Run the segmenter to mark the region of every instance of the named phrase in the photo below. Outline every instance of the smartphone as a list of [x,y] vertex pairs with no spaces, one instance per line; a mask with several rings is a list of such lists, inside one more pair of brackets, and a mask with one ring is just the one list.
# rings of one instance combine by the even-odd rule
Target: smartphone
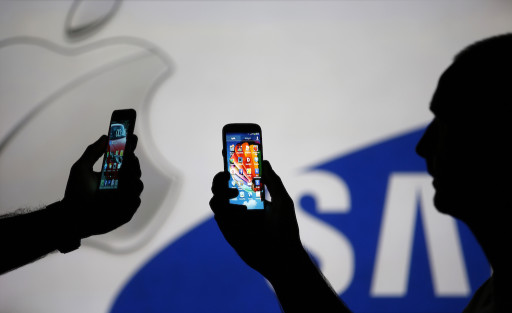
[[250,123],[236,123],[225,125],[222,130],[223,144],[223,148],[224,170],[230,173],[229,187],[238,189],[238,197],[230,199],[230,203],[235,204],[245,205],[248,210],[258,210],[264,208],[264,191],[262,167],[263,156],[262,135],[261,129],[259,125]]
[[108,145],[103,160],[99,185],[99,190],[114,190],[118,189],[119,183],[119,172],[122,166],[124,157],[125,157],[127,152],[131,151],[129,139],[131,134],[133,134],[136,117],[136,111],[132,109],[126,109],[122,110],[117,110],[113,111],[109,125],[108,136]]

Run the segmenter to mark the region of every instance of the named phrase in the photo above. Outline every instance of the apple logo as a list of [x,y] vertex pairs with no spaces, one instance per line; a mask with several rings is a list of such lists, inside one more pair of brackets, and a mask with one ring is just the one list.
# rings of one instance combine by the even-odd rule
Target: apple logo
[[[114,253],[128,253],[142,247],[157,232],[174,205],[179,189],[179,173],[160,153],[151,135],[149,115],[152,96],[173,71],[173,63],[164,51],[146,40],[129,37],[113,37],[78,46],[60,45],[42,38],[28,37],[14,37],[0,40],[0,60],[2,67],[0,74],[0,112],[4,121],[0,127],[0,215],[22,208],[37,208],[62,198],[70,167],[84,151],[85,147],[107,131],[110,114],[114,109],[135,108],[138,114],[135,132],[139,138],[137,152],[143,171],[142,179],[145,185],[141,206],[131,222],[107,234],[86,239],[83,244]],[[106,1],[74,1],[66,21],[66,35],[71,42],[77,42],[99,30],[114,15],[120,4],[120,0]]]

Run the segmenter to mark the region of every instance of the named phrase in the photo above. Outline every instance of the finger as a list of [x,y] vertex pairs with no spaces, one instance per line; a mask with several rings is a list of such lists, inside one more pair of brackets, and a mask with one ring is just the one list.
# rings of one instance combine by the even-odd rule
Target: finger
[[139,197],[144,189],[144,183],[139,179],[136,179],[128,181],[128,183],[122,184],[119,188],[124,191],[122,192],[129,197],[133,198],[135,197]]
[[80,156],[79,162],[91,169],[96,162],[103,154],[106,150],[106,147],[108,143],[108,138],[106,135],[102,135],[97,141],[89,145],[86,149],[81,157]]
[[133,154],[137,146],[138,142],[138,137],[134,134],[130,134],[128,139],[129,145],[126,147],[129,153],[129,154]]
[[229,173],[225,172],[219,172],[213,178],[211,190],[213,194],[217,194],[226,193],[226,189],[229,189],[229,180],[230,176]]
[[263,163],[264,182],[267,187],[272,199],[279,200],[285,197],[289,197],[289,196],[280,177],[275,173],[270,164],[266,159]]
[[237,196],[238,196],[239,192],[237,189],[229,187],[229,179],[230,175],[225,172],[220,172],[216,174],[213,180],[211,189],[214,196],[219,198],[228,203],[228,200]]
[[136,195],[140,196],[142,192],[144,189],[144,184],[139,178],[133,185],[133,190]]
[[141,174],[140,162],[138,158],[134,155],[132,154],[127,156],[127,157],[124,161],[120,171],[120,175],[121,177],[140,178],[142,173]]
[[234,215],[241,214],[247,211],[246,206],[236,204],[232,204],[229,202],[229,198],[219,196],[215,196],[211,198],[209,204],[211,209],[215,215],[225,216],[226,215]]
[[121,176],[120,174],[119,181],[119,189],[125,196],[130,197],[139,196],[142,192],[144,188],[144,184],[140,178],[140,177],[131,174],[127,174],[126,172]]
[[114,203],[123,205],[117,206],[119,210],[136,210],[140,205],[141,201],[140,196],[144,188],[144,183],[140,180],[132,180],[123,185],[120,185],[117,193],[114,194],[111,199]]

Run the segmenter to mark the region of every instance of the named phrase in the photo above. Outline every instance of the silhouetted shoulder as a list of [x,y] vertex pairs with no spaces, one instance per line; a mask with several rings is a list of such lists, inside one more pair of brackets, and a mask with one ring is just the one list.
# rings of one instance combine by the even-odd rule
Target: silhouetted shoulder
[[478,289],[469,303],[463,312],[464,313],[488,313],[495,312],[494,308],[493,293],[493,278],[491,277]]

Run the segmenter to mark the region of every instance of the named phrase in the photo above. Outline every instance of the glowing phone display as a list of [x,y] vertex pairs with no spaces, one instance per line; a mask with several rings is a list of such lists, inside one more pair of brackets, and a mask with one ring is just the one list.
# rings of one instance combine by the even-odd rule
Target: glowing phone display
[[227,169],[230,174],[229,187],[238,189],[239,193],[237,197],[230,200],[231,203],[245,205],[248,210],[259,209],[264,209],[264,190],[262,182],[262,152],[261,133],[257,132],[236,132],[230,133],[228,132],[225,139],[226,147],[225,151],[226,155]]
[[122,167],[124,158],[126,154],[127,141],[130,135],[133,131],[135,120],[135,111],[131,110],[120,110],[114,112],[111,119],[108,134],[109,138],[107,150],[105,153],[102,165],[99,187],[100,190],[114,190],[118,188],[119,184],[119,172]]

